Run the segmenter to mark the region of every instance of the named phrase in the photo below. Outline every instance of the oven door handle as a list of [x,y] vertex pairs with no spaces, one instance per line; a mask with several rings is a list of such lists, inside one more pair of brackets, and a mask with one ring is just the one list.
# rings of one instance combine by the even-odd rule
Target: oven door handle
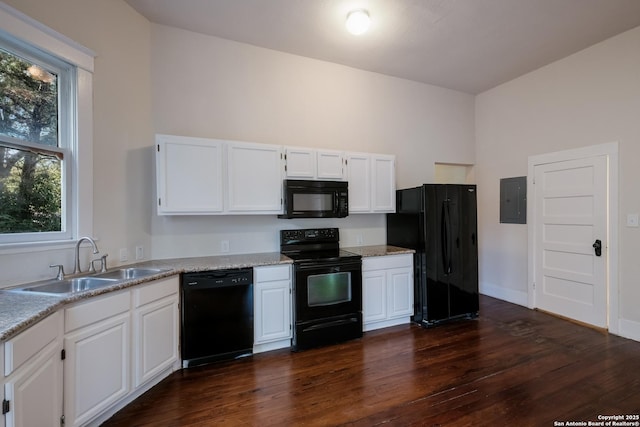
[[303,332],[323,329],[348,324],[358,323],[358,319],[355,317],[351,317],[351,318],[332,321],[313,325],[303,329]]
[[324,273],[346,272],[353,271],[361,271],[361,261],[357,262],[349,263],[324,263],[326,262],[319,263],[315,262],[294,264],[297,270],[301,271],[314,270],[320,270]]

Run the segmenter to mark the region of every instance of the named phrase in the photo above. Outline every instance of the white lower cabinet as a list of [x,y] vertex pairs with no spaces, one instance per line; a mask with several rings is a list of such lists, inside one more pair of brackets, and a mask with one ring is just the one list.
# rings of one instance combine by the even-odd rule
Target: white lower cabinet
[[64,377],[65,381],[65,426],[82,426],[127,395],[130,389],[129,379],[130,351],[130,291],[122,291],[117,293],[89,300],[65,310],[65,329],[66,333],[64,344],[66,355]]
[[63,407],[62,399],[63,393],[63,364],[61,359],[62,341],[62,315],[58,311],[5,343],[4,349],[0,346],[4,354],[0,357],[0,361],[4,360],[3,395],[4,393],[3,406],[4,420],[0,420],[7,427],[60,426]]
[[292,329],[291,272],[291,265],[285,265],[254,267],[254,353],[289,347],[291,345]]
[[156,280],[133,288],[91,298],[54,313],[4,343],[0,343],[0,394],[3,416],[0,420],[1,427],[60,426],[63,419],[65,426],[98,425],[179,367],[179,277]]
[[133,288],[92,298],[65,309],[65,332],[64,345],[66,356],[64,367],[64,413],[66,426],[98,425],[170,373],[179,368],[179,282],[178,275],[170,278],[157,280]]
[[413,314],[413,254],[401,254],[376,257],[364,257],[362,263],[363,293],[363,329],[367,331],[411,322],[410,318]]
[[176,276],[168,279],[160,280],[151,284],[138,287],[133,290],[134,311],[133,326],[133,351],[134,387],[139,387],[178,361],[179,319],[179,282]]

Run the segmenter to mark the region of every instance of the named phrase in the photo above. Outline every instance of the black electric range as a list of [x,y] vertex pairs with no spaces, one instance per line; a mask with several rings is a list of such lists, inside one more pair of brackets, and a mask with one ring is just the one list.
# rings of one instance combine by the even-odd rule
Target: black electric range
[[361,256],[339,248],[339,231],[336,227],[315,229],[284,230],[280,231],[281,253],[293,259],[294,275],[293,285],[294,295],[294,332],[292,349],[295,351],[344,341],[362,336],[362,289]]

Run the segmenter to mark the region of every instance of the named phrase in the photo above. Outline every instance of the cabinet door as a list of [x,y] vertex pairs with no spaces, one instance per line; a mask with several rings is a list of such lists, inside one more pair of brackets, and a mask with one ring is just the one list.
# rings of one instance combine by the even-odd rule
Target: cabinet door
[[317,150],[316,154],[317,160],[317,178],[321,180],[343,180],[344,176],[343,157],[343,152],[326,150]]
[[129,347],[130,313],[126,312],[112,317],[101,322],[79,329],[75,332],[67,335],[64,341],[66,356],[64,372],[65,395],[64,402],[66,425],[71,426],[84,425],[94,417],[126,395],[129,390]]
[[36,359],[27,363],[12,375],[4,387],[5,397],[10,403],[10,411],[6,413],[6,427],[24,427],[41,426],[60,427],[61,421],[63,404],[62,400],[63,390],[63,365],[60,355],[61,347],[61,340],[48,345]]
[[395,212],[396,197],[395,172],[395,156],[389,155],[382,155],[374,154],[372,158],[372,212]]
[[178,293],[174,295],[142,306],[135,311],[134,324],[134,386],[138,387],[172,365],[178,358]]
[[223,145],[222,141],[207,139],[182,137],[167,135],[156,135],[156,142],[157,207],[158,215],[173,214],[206,214],[223,212]]
[[227,146],[228,186],[228,211],[237,214],[247,213],[252,214],[261,213],[270,214],[282,212],[282,195],[281,146],[262,144],[229,142]]
[[349,192],[349,213],[365,213],[370,211],[371,207],[371,188],[370,155],[365,153],[349,153],[346,158]]
[[404,317],[413,315],[413,272],[411,268],[400,268],[387,271],[387,286],[389,306],[388,307],[388,318]]
[[255,343],[259,344],[266,342],[290,338],[292,333],[291,326],[291,305],[290,280],[280,281],[260,283],[256,283],[255,288],[254,308],[255,322],[254,326],[255,330]]
[[306,148],[290,147],[285,147],[286,159],[286,165],[285,169],[287,178],[292,179],[314,179],[316,175],[316,154],[315,150]]
[[[5,399],[5,376],[3,371],[4,369],[4,343],[0,341],[0,401]],[[0,417],[0,427],[5,427],[5,422],[6,416],[4,417]]]
[[362,273],[363,287],[363,323],[374,321],[383,320],[387,318],[387,310],[386,273],[384,269]]

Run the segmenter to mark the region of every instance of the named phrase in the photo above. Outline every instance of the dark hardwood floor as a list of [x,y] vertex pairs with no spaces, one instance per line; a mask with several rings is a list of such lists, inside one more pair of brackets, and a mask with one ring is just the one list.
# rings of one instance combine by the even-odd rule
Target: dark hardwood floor
[[179,371],[173,374],[106,422],[104,426],[285,426],[290,425],[323,426],[343,425],[360,426],[392,425],[447,426],[553,426],[555,421],[598,421],[598,415],[636,415],[640,413],[640,343],[611,335],[545,314],[487,297],[481,297],[480,317],[476,320],[453,323],[426,330],[413,325],[405,325],[366,333],[363,339],[298,353],[283,350],[255,355],[251,358]]

